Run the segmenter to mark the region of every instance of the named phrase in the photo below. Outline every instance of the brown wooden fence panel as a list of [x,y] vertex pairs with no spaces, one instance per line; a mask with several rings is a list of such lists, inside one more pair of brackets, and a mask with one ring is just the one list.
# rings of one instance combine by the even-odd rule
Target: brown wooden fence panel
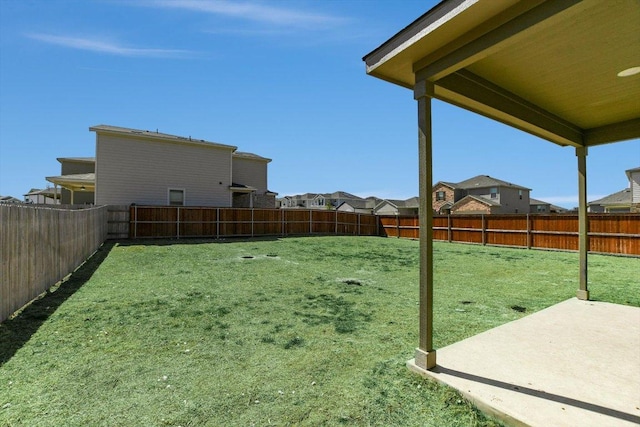
[[311,230],[311,234],[335,234],[336,224],[336,212],[329,210],[317,210],[311,211],[312,223]]
[[253,216],[254,228],[253,232],[255,236],[264,235],[279,235],[283,233],[282,215],[280,210],[268,209],[254,209],[254,218]]
[[590,251],[596,252],[622,254],[631,254],[640,255],[640,222],[637,217],[631,215],[619,214],[591,214],[589,217],[589,241]]
[[358,214],[359,222],[359,235],[376,236],[382,235],[381,232],[382,228],[379,222],[379,217],[375,215],[362,214]]
[[[377,235],[389,237],[419,238],[419,218],[415,216],[380,216],[328,210],[272,209],[131,206],[131,238],[152,237],[216,237],[278,235]],[[507,215],[465,215],[435,216],[433,220],[433,235],[436,240],[481,244],[564,250],[578,250],[578,215],[511,214]],[[589,233],[590,251],[595,252],[634,255],[640,255],[640,214],[589,214]]]
[[578,250],[578,219],[577,215],[532,215],[530,220],[531,234],[531,246],[537,248],[569,250]]
[[383,235],[387,237],[399,237],[399,218],[396,216],[379,216],[380,225],[383,231]]
[[399,223],[399,227],[398,231],[399,233],[399,237],[404,238],[419,239],[419,217],[415,216],[398,216]]
[[483,244],[483,234],[482,232],[483,220],[481,216],[460,216],[452,215],[450,217],[452,241]]
[[180,237],[217,237],[217,229],[218,213],[216,208],[203,208],[181,207],[179,210],[179,225]]
[[[449,225],[449,216],[437,216],[433,218],[433,240],[441,240],[448,241],[450,240]],[[419,230],[418,232],[418,239],[419,237]]]
[[484,215],[485,239],[483,243],[493,245],[501,245],[523,247],[527,247],[528,241],[527,224],[528,216],[518,215]]
[[311,221],[311,210],[299,210],[284,210],[283,213],[284,213],[285,235],[307,235],[311,233],[310,223]]

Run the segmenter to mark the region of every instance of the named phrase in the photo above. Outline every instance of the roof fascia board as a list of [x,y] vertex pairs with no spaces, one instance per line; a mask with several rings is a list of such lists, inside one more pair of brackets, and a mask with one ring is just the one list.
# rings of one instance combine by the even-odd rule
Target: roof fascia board
[[603,126],[596,128],[589,129],[585,131],[585,146],[591,146],[600,145],[610,143],[638,138],[640,138],[640,117],[635,119]]
[[447,1],[442,1],[377,48],[363,57],[368,70],[374,68],[384,62],[389,58],[394,56],[398,51],[402,51],[416,40],[431,32],[435,29],[470,7],[480,0],[449,0]]
[[[458,46],[467,40],[459,40],[439,50],[441,52],[449,49],[450,53],[434,61],[432,55],[417,62],[413,68],[416,75],[416,80],[426,79],[434,81],[446,76],[513,44],[518,41],[518,37],[535,26],[581,2],[583,0],[555,0],[553,1],[545,1],[537,5],[532,1],[520,2],[497,17],[493,21],[500,26],[459,47]],[[488,24],[489,28],[497,24]],[[470,34],[478,31],[474,29]],[[523,11],[524,7],[529,9]]]
[[520,129],[560,145],[584,146],[582,129],[498,86],[466,70],[460,70],[436,82],[435,87],[435,98],[451,103]]

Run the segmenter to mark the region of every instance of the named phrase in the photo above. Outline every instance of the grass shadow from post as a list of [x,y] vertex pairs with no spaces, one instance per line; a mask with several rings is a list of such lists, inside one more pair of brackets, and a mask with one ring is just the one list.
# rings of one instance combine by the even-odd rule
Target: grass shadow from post
[[90,279],[108,255],[116,243],[108,241],[100,246],[95,253],[65,279],[54,285],[48,290],[22,308],[12,316],[0,323],[0,367],[10,360],[21,347],[27,343],[30,339],[58,308]]

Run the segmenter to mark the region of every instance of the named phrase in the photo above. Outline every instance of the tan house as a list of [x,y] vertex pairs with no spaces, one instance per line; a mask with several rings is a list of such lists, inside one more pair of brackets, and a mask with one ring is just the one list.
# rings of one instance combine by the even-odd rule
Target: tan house
[[636,212],[640,213],[640,167],[630,169],[625,171],[630,183],[631,195],[631,212]]
[[46,177],[46,180],[53,183],[56,192],[60,186],[60,204],[91,204],[95,203],[95,197],[94,193],[95,187],[95,164],[96,162],[94,157],[62,157],[57,159],[61,165],[61,176]]
[[24,195],[24,199],[25,203],[34,204],[59,204],[61,195],[60,194],[62,189],[49,187],[44,189],[40,189],[32,188],[28,193]]
[[420,202],[418,197],[413,197],[405,200],[385,199],[377,204],[374,211],[376,215],[404,215],[417,216],[418,214]]
[[587,203],[589,213],[619,213],[640,212],[640,167],[627,170],[625,172],[629,180],[629,187],[605,197]]
[[480,175],[458,183],[440,181],[434,185],[432,194],[434,211],[441,214],[480,214],[528,213],[530,209],[530,189],[485,175]]
[[153,205],[236,207],[275,207],[275,194],[267,189],[267,164],[272,160],[250,153],[237,152],[237,147],[193,138],[106,125],[98,125],[90,128],[96,135],[95,203],[101,205],[126,205],[130,204]]

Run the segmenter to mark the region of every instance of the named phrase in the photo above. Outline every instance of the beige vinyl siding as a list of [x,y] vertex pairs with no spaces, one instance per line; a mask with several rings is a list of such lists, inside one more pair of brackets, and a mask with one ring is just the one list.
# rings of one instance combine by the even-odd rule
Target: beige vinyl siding
[[636,204],[640,203],[640,171],[635,171],[630,174],[630,184],[632,196],[632,204]]
[[231,207],[230,188],[232,146],[228,148],[202,143],[186,143],[130,137],[96,132],[96,203],[102,205],[119,205],[135,203],[145,205],[168,205],[168,188],[185,189],[185,206],[208,206]]
[[73,161],[61,160],[61,175],[82,174],[91,173],[95,172],[95,162],[83,162]]
[[244,158],[237,156],[233,156],[233,183],[250,186],[256,188],[258,194],[264,193],[267,189],[267,162],[263,160],[257,160]]

